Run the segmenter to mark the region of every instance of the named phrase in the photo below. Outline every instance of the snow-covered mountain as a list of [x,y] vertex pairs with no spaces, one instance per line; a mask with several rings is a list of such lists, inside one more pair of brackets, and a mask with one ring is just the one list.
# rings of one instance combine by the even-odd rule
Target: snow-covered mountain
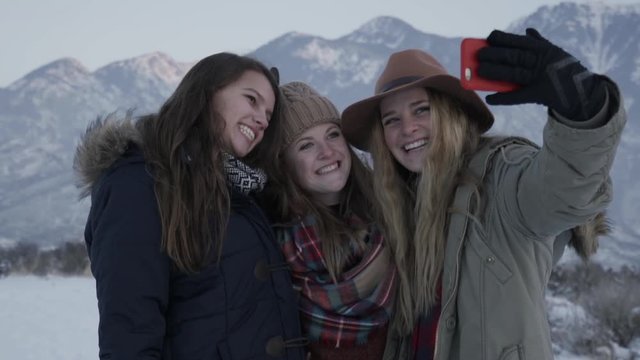
[[[135,108],[137,115],[156,110],[170,94],[192,63],[178,63],[166,54],[153,53],[113,63],[91,72],[74,59],[61,59],[39,68],[5,88],[0,88],[0,232],[0,238],[48,244],[81,237],[89,202],[78,202],[71,169],[74,146],[89,121],[111,112]],[[615,199],[610,212],[616,231],[613,237],[603,242],[603,262],[621,258],[627,263],[640,263],[640,187],[635,179],[640,175],[640,125],[634,120],[640,116],[640,42],[640,5],[620,5],[563,3],[556,6],[540,8],[531,15],[515,21],[506,30],[522,33],[526,27],[535,27],[544,35],[576,56],[590,69],[608,75],[620,85],[630,117],[614,167]],[[391,52],[406,48],[421,48],[433,53],[451,73],[458,74],[460,39],[422,33],[403,21],[390,17],[378,17],[351,33],[334,40],[293,32],[275,39],[249,54],[280,70],[282,81],[301,80],[309,83],[332,99],[340,109],[354,101],[372,94],[375,80]],[[496,123],[493,132],[526,136],[540,142],[545,113],[541,106],[495,107]]]
[[86,202],[77,202],[78,195],[70,169],[75,145],[90,120],[107,113],[134,108],[140,113],[155,111],[175,87],[192,64],[178,63],[166,54],[153,53],[131,59],[115,62],[90,73],[78,60],[67,58],[58,60],[37,69],[0,91],[0,201],[0,237],[45,244],[80,238],[88,207]]

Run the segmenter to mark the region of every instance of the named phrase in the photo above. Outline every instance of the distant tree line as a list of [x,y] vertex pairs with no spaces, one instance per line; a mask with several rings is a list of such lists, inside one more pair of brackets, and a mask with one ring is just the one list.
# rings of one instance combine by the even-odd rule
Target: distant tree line
[[56,247],[52,248],[43,248],[33,243],[21,242],[12,247],[0,247],[0,276],[5,276],[9,274],[33,274],[41,276],[50,274],[71,275],[81,275],[89,273],[89,262],[86,249],[84,242],[76,241],[67,241]]

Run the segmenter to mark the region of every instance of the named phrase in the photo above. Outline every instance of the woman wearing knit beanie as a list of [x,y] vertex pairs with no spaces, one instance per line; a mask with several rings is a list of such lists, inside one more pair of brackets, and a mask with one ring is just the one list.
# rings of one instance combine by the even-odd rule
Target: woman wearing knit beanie
[[294,82],[281,86],[283,105],[282,124],[284,139],[265,192],[271,214],[274,218],[277,238],[292,272],[294,286],[300,293],[299,305],[304,329],[310,341],[310,359],[382,359],[395,289],[396,272],[376,220],[379,213],[374,203],[370,173],[346,142],[341,130],[339,113],[331,102],[304,83]]

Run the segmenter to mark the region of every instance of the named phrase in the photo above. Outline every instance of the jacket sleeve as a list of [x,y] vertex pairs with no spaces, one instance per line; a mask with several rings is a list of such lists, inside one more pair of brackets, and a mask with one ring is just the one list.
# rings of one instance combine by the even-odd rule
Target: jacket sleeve
[[[612,199],[612,186],[609,174],[626,120],[626,116],[619,92],[615,84],[609,82],[607,104],[596,119],[589,120],[587,126],[576,127],[574,122],[564,119],[558,119],[551,112],[543,134],[543,146],[539,151],[530,147],[516,146],[505,149],[501,152],[503,170],[498,184],[505,188],[501,192],[502,212],[522,234],[536,238],[556,235],[563,231],[588,221],[608,206]],[[593,124],[601,125],[592,129]]]
[[100,319],[99,328],[100,359],[161,359],[165,332],[165,316],[169,294],[170,261],[160,250],[161,228],[152,182],[141,167],[125,167],[116,170],[105,179],[93,197],[91,227],[92,239],[89,253],[92,271],[95,278]]

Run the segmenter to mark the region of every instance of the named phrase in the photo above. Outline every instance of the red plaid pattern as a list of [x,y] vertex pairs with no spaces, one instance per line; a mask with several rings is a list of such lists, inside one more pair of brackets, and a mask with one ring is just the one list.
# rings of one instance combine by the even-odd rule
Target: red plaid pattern
[[[394,266],[389,267],[384,278],[380,279],[371,293],[366,296],[358,293],[355,280],[381,253],[384,247],[382,235],[375,225],[370,225],[365,240],[368,248],[361,260],[350,269],[342,274],[335,284],[331,278],[325,264],[321,249],[321,241],[317,236],[314,217],[308,216],[304,220],[281,229],[278,233],[280,244],[287,261],[291,265],[294,286],[301,292],[300,307],[304,327],[311,341],[320,342],[337,347],[366,343],[371,331],[388,323],[395,291],[396,273]],[[352,226],[364,224],[357,217],[351,216],[346,222]]]
[[429,312],[426,316],[421,316],[414,329],[412,339],[413,359],[418,360],[432,360],[434,356],[436,341],[437,328],[441,311],[441,281],[438,284],[438,290],[439,296],[436,303],[431,308]]

